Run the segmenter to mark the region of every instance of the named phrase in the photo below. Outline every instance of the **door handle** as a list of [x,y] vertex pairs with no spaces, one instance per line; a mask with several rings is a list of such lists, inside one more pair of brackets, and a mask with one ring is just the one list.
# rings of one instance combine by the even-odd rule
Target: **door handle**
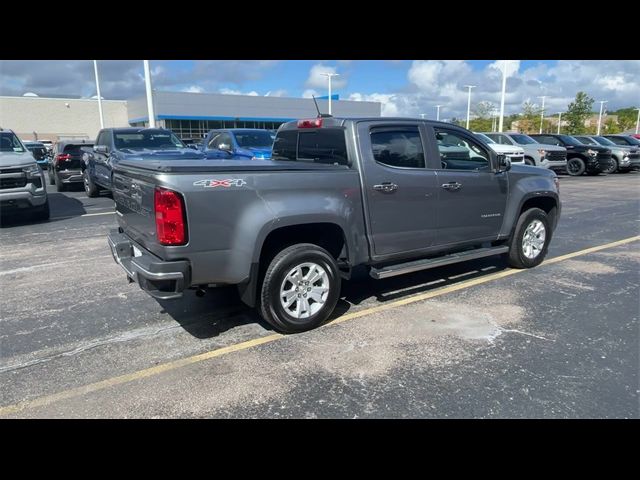
[[388,182],[384,182],[386,183],[374,185],[372,189],[386,193],[390,193],[394,192],[398,189],[398,185]]
[[448,183],[442,184],[441,187],[447,190],[454,191],[459,190],[462,186],[462,184],[458,182],[450,182]]

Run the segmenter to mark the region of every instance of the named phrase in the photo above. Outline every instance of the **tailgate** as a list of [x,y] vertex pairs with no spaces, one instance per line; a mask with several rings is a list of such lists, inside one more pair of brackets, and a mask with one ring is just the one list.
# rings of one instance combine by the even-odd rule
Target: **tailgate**
[[120,171],[115,171],[113,178],[113,187],[112,191],[119,225],[128,236],[144,247],[149,249],[152,245],[157,245],[154,205],[154,199],[155,183],[153,178],[142,175],[126,174]]

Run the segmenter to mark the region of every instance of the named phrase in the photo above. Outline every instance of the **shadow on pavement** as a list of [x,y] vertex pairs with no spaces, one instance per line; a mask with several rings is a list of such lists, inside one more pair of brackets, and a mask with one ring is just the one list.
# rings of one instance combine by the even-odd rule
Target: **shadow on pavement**
[[181,325],[188,333],[197,338],[204,339],[218,336],[226,331],[242,325],[254,323],[258,324],[266,330],[273,330],[271,326],[264,322],[255,310],[247,307],[240,299],[235,286],[228,287],[208,288],[204,297],[197,297],[194,290],[187,290],[180,299],[172,300],[155,300],[161,305],[165,312]]

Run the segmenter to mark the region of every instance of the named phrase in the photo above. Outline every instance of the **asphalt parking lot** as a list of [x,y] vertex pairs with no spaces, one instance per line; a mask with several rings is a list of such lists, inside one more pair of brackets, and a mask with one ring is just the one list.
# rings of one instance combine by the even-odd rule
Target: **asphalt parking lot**
[[0,296],[0,417],[134,417],[458,418],[639,418],[640,172],[593,177],[561,177],[562,217],[544,264],[532,270],[514,271],[495,257],[379,281],[346,282],[335,320],[319,329],[298,335],[279,336],[239,301],[234,289],[216,289],[199,299],[190,291],[181,300],[156,301],[128,282],[111,257],[104,235],[115,226],[112,201],[107,195],[91,200],[80,190],[51,194],[52,219],[36,225],[25,218],[3,219],[1,229]]

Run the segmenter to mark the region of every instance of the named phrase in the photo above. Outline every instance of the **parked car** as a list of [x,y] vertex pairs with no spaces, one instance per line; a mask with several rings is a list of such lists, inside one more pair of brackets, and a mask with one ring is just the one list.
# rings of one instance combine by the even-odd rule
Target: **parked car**
[[602,135],[607,138],[617,145],[626,146],[640,146],[640,140],[632,136],[628,135],[619,134],[617,135]]
[[199,150],[202,143],[202,139],[197,139],[189,138],[187,139],[182,139],[183,142],[190,148],[197,150]]
[[[511,267],[532,268],[543,261],[561,211],[558,177],[551,170],[512,164],[471,132],[457,125],[418,119],[379,118],[347,119],[322,117],[285,123],[278,131],[271,160],[144,161],[123,160],[115,167],[113,192],[119,228],[107,235],[112,254],[129,278],[156,299],[179,298],[186,289],[197,289],[200,295],[208,285],[237,285],[243,302],[259,308],[262,316],[279,331],[297,332],[316,327],[330,316],[340,295],[341,278],[349,278],[354,267],[366,266],[375,280],[492,255],[505,255]],[[454,145],[457,153],[450,159],[444,141]]]
[[559,134],[531,134],[530,137],[541,143],[564,147],[567,151],[567,173],[572,176],[579,176],[586,172],[589,175],[595,175],[606,172],[610,168],[611,156],[611,150],[601,146],[589,146],[585,145],[569,135]]
[[31,152],[39,166],[44,169],[48,169],[49,157],[49,153],[46,146],[43,143],[30,141],[24,141],[23,143],[26,148]]
[[505,155],[510,160],[513,165],[515,163],[520,164],[525,164],[524,154],[524,150],[520,147],[511,145],[503,145],[499,144],[491,138],[485,134],[481,133],[474,132],[474,134],[481,137],[489,146],[493,150],[497,153]]
[[50,153],[53,151],[53,147],[54,145],[52,141],[47,139],[43,139],[41,140],[37,140],[41,143],[46,147],[49,153]]
[[56,185],[59,192],[66,191],[71,184],[83,183],[83,155],[93,149],[93,143],[82,140],[60,140],[55,144],[53,154],[49,159],[48,175],[49,185]]
[[600,136],[575,135],[574,137],[586,145],[598,145],[611,149],[612,153],[612,159],[610,169],[605,173],[626,172],[631,170],[640,169],[640,147],[630,146],[622,146],[616,144],[607,138]]
[[524,149],[525,161],[526,164],[547,168],[557,171],[566,171],[567,161],[567,152],[566,148],[556,145],[542,144],[527,135],[518,133],[505,133],[487,132],[485,134],[499,144],[506,145],[517,145]]
[[102,189],[113,190],[113,169],[123,158],[139,162],[149,160],[203,160],[206,154],[190,148],[169,130],[158,128],[150,128],[130,127],[128,128],[109,128],[100,130],[92,150],[84,154],[82,165],[82,174],[85,190],[89,197],[96,197]]
[[48,220],[50,215],[49,205],[43,171],[32,154],[23,144],[12,130],[0,128],[0,212],[5,213],[28,211],[36,218],[42,220]]
[[271,151],[273,143],[273,139],[268,130],[258,129],[223,129],[210,131],[202,143],[202,148],[208,158],[231,159],[267,159],[271,158]]
[[631,137],[636,139],[640,139],[640,134],[630,134]]

